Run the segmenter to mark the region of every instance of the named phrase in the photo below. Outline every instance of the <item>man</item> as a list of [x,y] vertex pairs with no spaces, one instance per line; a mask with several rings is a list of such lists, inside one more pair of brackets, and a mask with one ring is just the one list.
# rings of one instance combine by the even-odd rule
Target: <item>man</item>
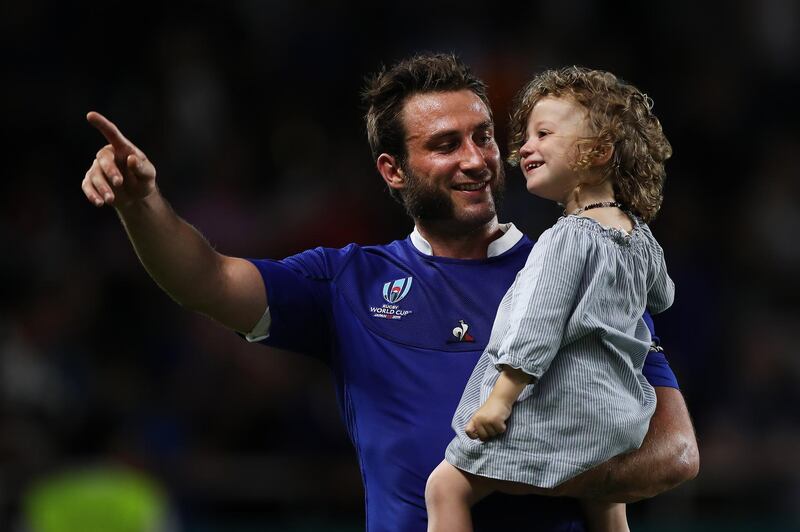
[[[156,187],[154,166],[113,124],[95,112],[86,117],[110,142],[98,153],[82,184],[86,197],[97,206],[111,205],[116,209],[146,270],[178,303],[209,316],[254,341],[323,358],[334,371],[340,408],[360,463],[366,495],[368,531],[418,531],[426,528],[424,489],[428,474],[439,462],[452,435],[449,423],[468,376],[487,342],[497,306],[534,245],[511,224],[498,224],[496,205],[503,188],[504,174],[484,84],[452,55],[412,57],[373,77],[365,92],[368,136],[378,170],[393,196],[402,202],[417,226],[408,238],[382,246],[313,249],[280,261],[250,261],[217,254],[193,227],[176,216]],[[654,351],[649,355],[646,374],[657,390],[658,407],[641,450],[616,458],[546,494],[627,502],[657,494],[695,476],[698,465],[696,442],[685,405],[664,356]],[[516,515],[510,508],[520,506],[519,520],[505,524],[509,530],[530,528],[529,515],[535,511],[539,530],[580,530],[583,522],[575,499],[497,496],[476,507],[476,524],[480,530],[480,515],[493,505],[502,505],[504,515]]]

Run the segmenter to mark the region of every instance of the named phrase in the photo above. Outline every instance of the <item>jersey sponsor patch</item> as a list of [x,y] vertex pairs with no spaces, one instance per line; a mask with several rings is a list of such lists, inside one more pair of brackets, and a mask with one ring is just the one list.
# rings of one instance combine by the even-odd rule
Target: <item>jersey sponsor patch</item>
[[446,342],[449,343],[474,342],[475,340],[473,336],[468,333],[469,329],[469,325],[462,319],[459,320],[459,325],[452,330],[452,337]]

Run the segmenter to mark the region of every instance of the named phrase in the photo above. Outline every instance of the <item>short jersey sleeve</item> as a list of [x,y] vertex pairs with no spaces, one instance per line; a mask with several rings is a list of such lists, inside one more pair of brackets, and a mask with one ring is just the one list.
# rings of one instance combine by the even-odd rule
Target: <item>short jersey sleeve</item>
[[653,321],[649,313],[646,311],[643,317],[650,331],[652,339],[652,346],[645,360],[642,372],[644,376],[651,385],[655,387],[669,387],[678,389],[679,387],[676,376],[672,370],[660,344],[660,339],[655,333]]
[[260,343],[283,349],[306,354],[327,360],[330,349],[332,335],[331,320],[331,294],[330,283],[336,272],[337,255],[345,251],[316,248],[281,260],[249,259],[258,269],[262,276],[266,290],[271,321],[267,337]]

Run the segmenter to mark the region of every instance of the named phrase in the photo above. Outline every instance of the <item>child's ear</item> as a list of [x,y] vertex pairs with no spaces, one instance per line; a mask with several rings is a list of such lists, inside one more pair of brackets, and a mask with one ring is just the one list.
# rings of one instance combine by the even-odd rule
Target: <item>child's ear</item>
[[595,166],[606,166],[613,156],[614,150],[613,144],[609,143],[601,143],[594,147],[592,151],[592,164]]

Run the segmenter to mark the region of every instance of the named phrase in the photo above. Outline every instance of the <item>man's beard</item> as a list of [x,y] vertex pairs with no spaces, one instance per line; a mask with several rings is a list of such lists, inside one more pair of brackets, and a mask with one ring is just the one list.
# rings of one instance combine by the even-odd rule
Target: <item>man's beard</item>
[[[406,163],[402,163],[401,168],[406,178],[407,185],[402,194],[403,203],[408,215],[417,220],[430,222],[456,220],[458,216],[454,203],[448,193],[435,185],[431,186],[411,170]],[[489,223],[499,212],[502,203],[505,189],[505,180],[504,167],[500,165],[496,176],[489,184],[494,207],[479,219],[463,220],[481,224]]]

